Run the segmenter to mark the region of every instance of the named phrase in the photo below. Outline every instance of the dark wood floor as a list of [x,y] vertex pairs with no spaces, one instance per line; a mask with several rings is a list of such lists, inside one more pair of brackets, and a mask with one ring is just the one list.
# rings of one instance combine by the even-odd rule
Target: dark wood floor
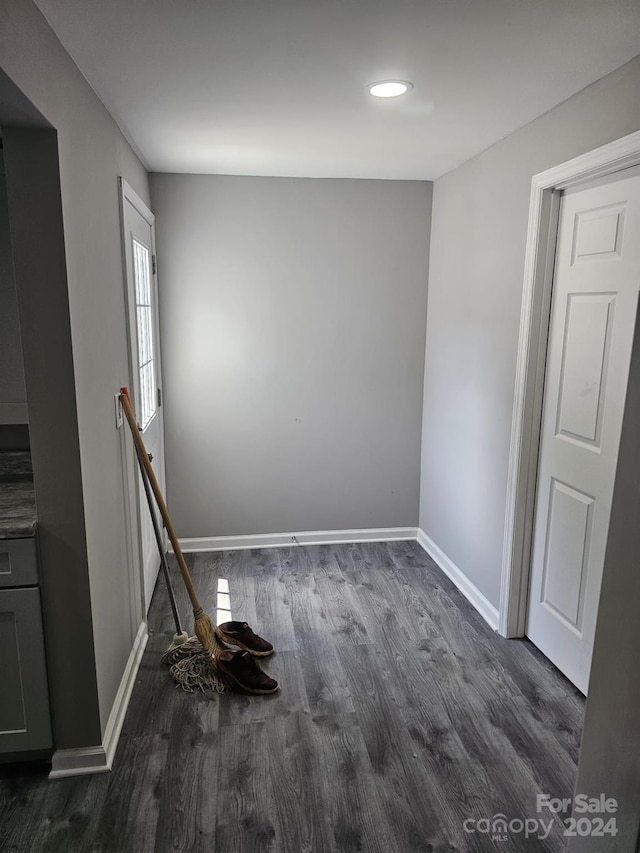
[[[276,645],[277,652],[263,667],[281,682],[281,691],[270,697],[186,694],[175,688],[159,658],[174,633],[167,598],[161,579],[150,612],[150,637],[111,774],[49,782],[41,771],[0,770],[0,850],[13,853],[175,853],[406,853],[430,851],[558,851],[564,849],[559,828],[545,840],[512,833],[507,841],[464,831],[463,822],[504,814],[509,819],[535,818],[537,792],[563,798],[573,793],[584,699],[528,641],[506,641],[495,635],[415,542],[225,552],[189,556],[194,578],[209,613],[215,615],[217,577],[229,579],[233,617],[244,619]],[[176,577],[183,615],[190,612]]]

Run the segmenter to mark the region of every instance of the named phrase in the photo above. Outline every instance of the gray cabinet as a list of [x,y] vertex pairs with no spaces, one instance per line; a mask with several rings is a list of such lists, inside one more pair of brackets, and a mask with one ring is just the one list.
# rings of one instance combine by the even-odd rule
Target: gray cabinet
[[0,755],[45,750],[51,747],[52,743],[41,604],[38,583],[36,540],[29,539],[0,540]]
[[35,537],[20,539],[0,539],[0,588],[34,586],[38,585],[38,561]]

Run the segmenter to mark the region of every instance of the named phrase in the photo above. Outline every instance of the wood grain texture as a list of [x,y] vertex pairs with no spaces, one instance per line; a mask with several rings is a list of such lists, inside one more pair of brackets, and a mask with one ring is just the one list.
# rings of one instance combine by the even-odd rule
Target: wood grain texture
[[[188,555],[187,560],[205,609],[215,617],[217,578],[228,579],[233,618],[245,619],[277,646],[275,655],[260,664],[282,684],[273,696],[186,694],[176,690],[159,658],[173,636],[172,614],[160,579],[149,617],[150,635],[111,774],[49,782],[41,770],[22,766],[0,768],[0,814],[3,852],[134,853],[424,853],[559,852],[565,848],[557,826],[545,840],[514,834],[505,842],[463,831],[465,819],[536,817],[535,798],[540,791],[564,798],[573,793],[584,701],[578,691],[527,641],[504,640],[495,634],[415,542],[394,542],[267,549]],[[185,626],[193,620],[174,560],[169,561]]]
[[159,793],[165,768],[167,763],[168,739],[160,734],[121,738],[117,752],[118,772],[110,777],[104,806],[100,814],[93,842],[92,853],[120,850],[124,853],[134,853],[141,850],[153,850],[156,842],[156,834],[161,803]]

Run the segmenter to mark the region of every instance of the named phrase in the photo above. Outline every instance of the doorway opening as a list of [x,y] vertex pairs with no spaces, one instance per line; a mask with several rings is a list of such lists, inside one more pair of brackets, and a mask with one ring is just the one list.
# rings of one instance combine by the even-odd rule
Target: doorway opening
[[587,182],[610,176],[640,164],[640,131],[618,140],[533,177],[525,265],[525,274],[510,451],[502,574],[499,632],[506,637],[522,637],[526,634],[534,531],[534,518],[539,467],[539,454],[551,310],[556,242],[559,219],[561,194]]

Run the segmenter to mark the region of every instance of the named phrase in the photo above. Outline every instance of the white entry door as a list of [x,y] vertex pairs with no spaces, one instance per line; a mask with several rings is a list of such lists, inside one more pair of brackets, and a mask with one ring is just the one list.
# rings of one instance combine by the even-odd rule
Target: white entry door
[[[153,214],[125,181],[121,179],[124,246],[126,269],[126,292],[128,319],[131,374],[131,390],[136,416],[144,443],[151,457],[156,476],[163,492],[165,487],[163,418],[161,410],[162,394],[159,342],[159,326],[155,264],[155,231]],[[136,498],[145,607],[148,612],[160,565],[160,559],[141,478],[138,472],[137,479],[138,486]]]
[[585,188],[566,192],[561,201],[546,372],[527,625],[528,638],[583,692],[587,691],[608,528],[640,284],[640,173],[637,167]]

